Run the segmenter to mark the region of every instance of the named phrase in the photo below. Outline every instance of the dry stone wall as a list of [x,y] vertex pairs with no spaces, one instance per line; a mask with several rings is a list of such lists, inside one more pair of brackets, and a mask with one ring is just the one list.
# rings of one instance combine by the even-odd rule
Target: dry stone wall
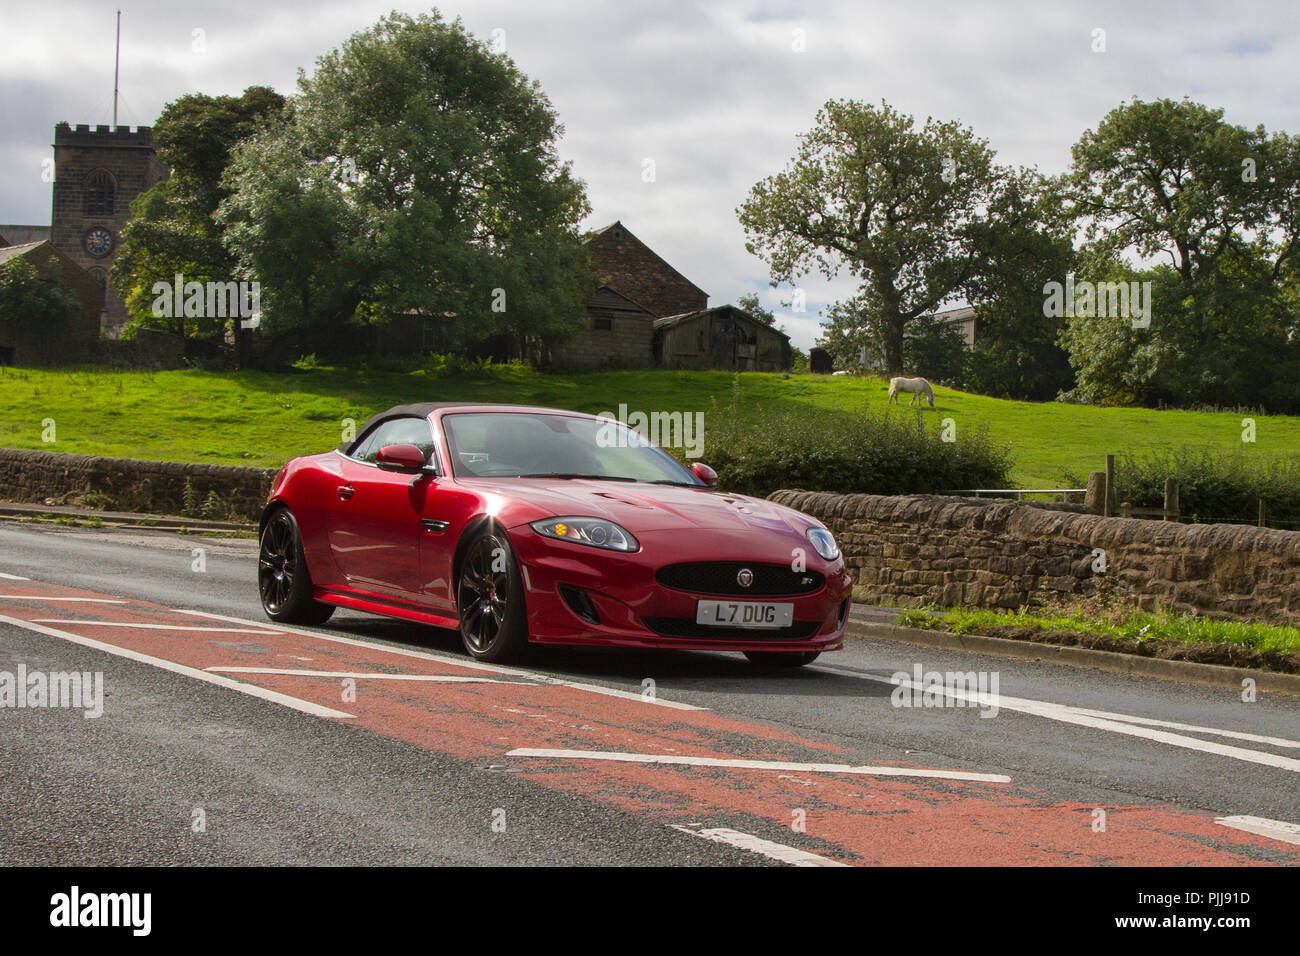
[[0,500],[41,503],[86,505],[100,509],[179,515],[183,513],[187,480],[200,504],[214,491],[218,500],[217,519],[232,516],[256,519],[267,497],[274,471],[270,469],[171,462],[144,461],[24,450],[0,449]]
[[[835,534],[856,585],[870,601],[890,600],[914,607],[928,603],[1011,609],[1053,596],[1089,596],[1102,584],[1147,610],[1157,607],[1284,623],[1300,623],[1300,532],[1221,524],[1192,525],[1057,511],[1019,502],[928,496],[872,496],[781,490],[769,498],[818,518]],[[1098,573],[1099,557],[1104,557],[1105,573]]]

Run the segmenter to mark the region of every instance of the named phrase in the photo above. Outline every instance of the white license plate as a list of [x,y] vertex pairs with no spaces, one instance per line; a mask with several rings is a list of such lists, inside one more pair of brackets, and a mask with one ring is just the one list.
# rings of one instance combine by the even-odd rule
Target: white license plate
[[766,628],[776,629],[791,626],[793,617],[793,604],[786,603],[699,600],[697,604],[696,623],[701,625],[727,627]]

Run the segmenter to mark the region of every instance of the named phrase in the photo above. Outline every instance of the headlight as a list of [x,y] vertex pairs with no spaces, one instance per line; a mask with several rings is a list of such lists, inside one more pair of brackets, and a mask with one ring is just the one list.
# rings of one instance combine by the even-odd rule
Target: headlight
[[546,537],[621,552],[636,552],[640,545],[631,534],[617,524],[604,519],[589,517],[559,517],[533,522],[530,526],[534,531]]
[[831,533],[827,529],[815,527],[807,529],[806,535],[819,555],[826,560],[834,560],[840,556],[840,551]]

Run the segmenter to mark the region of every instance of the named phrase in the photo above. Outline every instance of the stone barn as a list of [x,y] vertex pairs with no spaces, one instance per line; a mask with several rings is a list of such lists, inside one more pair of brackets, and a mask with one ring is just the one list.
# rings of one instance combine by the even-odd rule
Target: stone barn
[[741,371],[789,371],[792,364],[792,350],[788,336],[735,306],[725,305],[656,319],[654,323],[656,361],[667,368],[719,369]]
[[629,231],[619,220],[588,235],[586,245],[594,270],[603,284],[636,303],[657,318],[707,308],[708,295],[669,264]]
[[25,260],[40,273],[54,272],[60,284],[77,303],[69,327],[45,335],[35,331],[21,334],[10,328],[8,322],[0,322],[0,365],[34,365],[59,364],[88,360],[100,335],[100,318],[103,301],[103,291],[99,281],[47,240],[0,247],[0,269],[17,259]]
[[549,358],[553,365],[571,367],[615,364],[627,366],[650,365],[653,355],[654,315],[636,302],[606,284],[599,287],[586,308],[583,327],[569,340],[551,347]]

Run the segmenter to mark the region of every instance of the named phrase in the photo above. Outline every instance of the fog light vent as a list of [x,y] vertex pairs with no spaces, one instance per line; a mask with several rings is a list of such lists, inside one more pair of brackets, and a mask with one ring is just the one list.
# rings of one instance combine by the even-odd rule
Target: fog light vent
[[569,585],[560,585],[558,589],[561,596],[566,604],[579,618],[592,624],[601,624],[600,616],[592,601],[585,591]]

